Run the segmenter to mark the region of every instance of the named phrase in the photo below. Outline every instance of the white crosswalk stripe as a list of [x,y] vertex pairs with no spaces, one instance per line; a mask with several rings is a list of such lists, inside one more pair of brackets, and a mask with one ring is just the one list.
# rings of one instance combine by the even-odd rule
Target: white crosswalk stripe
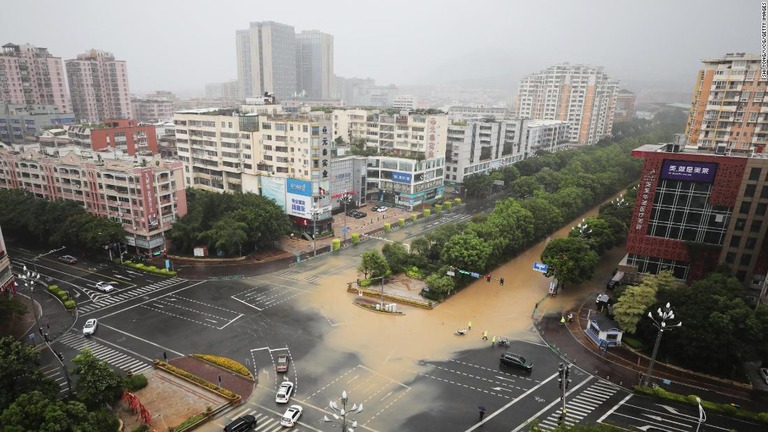
[[113,295],[102,295],[96,298],[93,302],[77,307],[80,315],[86,315],[100,309],[132,299],[155,291],[159,289],[166,288],[186,282],[186,280],[181,278],[174,277],[141,287],[135,287]]
[[110,365],[126,372],[130,371],[135,374],[141,373],[145,370],[150,368],[150,364],[145,361],[136,359],[128,355],[77,334],[68,333],[56,340],[78,351],[88,347],[91,350],[96,358],[106,361]]
[[59,386],[60,390],[60,394],[68,391],[68,387],[66,381],[66,376],[63,371],[61,367],[50,367],[50,368],[43,370],[43,375],[47,378],[53,380]]
[[[568,426],[572,426],[578,423],[616,393],[619,389],[619,387],[608,382],[602,381],[598,381],[577,395],[571,398],[566,400],[566,409],[567,413],[565,422]],[[558,428],[558,422],[560,414],[560,410],[558,409],[546,418],[540,421],[539,426],[541,430],[553,430]]]

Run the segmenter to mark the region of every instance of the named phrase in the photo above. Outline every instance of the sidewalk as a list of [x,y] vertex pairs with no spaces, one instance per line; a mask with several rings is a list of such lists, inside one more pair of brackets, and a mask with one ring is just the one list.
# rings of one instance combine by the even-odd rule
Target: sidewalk
[[[35,284],[31,297],[34,302],[34,309],[36,320],[30,316],[31,326],[23,335],[23,341],[34,344],[41,350],[46,349],[45,334],[47,333],[49,341],[54,341],[72,328],[77,317],[75,310],[69,311],[65,309],[62,302],[47,290],[48,283],[41,280]],[[16,295],[22,297],[22,303],[31,311],[33,310],[29,292],[25,284],[18,280],[19,284]]]
[[[594,303],[594,295],[590,294],[580,307],[573,321],[563,326],[560,322],[561,314],[547,314],[534,323],[540,335],[553,350],[570,361],[576,366],[590,373],[629,389],[639,384],[649,365],[650,358],[625,346],[610,348],[604,353],[585,333],[589,314],[596,314],[596,310],[590,308]],[[706,400],[722,403],[734,403],[748,409],[759,411],[765,411],[765,403],[756,399],[751,385],[722,379],[697,373],[663,363],[656,359],[653,373],[654,381],[667,390],[685,395],[695,394]],[[665,384],[663,380],[668,380],[670,384]]]

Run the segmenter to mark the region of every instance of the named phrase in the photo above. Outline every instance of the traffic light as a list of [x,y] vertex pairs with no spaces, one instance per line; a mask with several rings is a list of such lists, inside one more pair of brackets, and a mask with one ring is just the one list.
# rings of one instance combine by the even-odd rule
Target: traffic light
[[487,282],[489,282],[490,284],[492,276],[493,275],[489,274],[485,276],[487,277],[486,278]]

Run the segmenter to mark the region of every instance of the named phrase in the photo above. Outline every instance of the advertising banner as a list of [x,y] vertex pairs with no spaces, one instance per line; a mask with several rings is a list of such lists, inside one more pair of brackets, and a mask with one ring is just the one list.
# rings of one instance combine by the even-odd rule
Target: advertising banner
[[286,200],[286,213],[290,215],[305,218],[311,218],[312,192],[312,184],[308,181],[289,178],[287,179]]
[[698,182],[713,183],[718,165],[717,163],[713,163],[686,161],[665,160],[661,172],[661,178],[671,180],[689,181]]
[[412,174],[410,173],[398,172],[392,172],[392,181],[400,183],[406,183],[410,184],[412,181]]
[[286,208],[285,193],[286,195],[286,179],[284,178],[261,176],[262,195],[265,197],[274,201],[284,212]]

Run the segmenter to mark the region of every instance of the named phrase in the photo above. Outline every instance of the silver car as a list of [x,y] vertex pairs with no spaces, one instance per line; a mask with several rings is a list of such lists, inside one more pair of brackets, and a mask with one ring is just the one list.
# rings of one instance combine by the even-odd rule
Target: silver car
[[86,336],[92,335],[95,333],[98,323],[96,319],[88,319],[85,324],[83,328],[83,335]]

